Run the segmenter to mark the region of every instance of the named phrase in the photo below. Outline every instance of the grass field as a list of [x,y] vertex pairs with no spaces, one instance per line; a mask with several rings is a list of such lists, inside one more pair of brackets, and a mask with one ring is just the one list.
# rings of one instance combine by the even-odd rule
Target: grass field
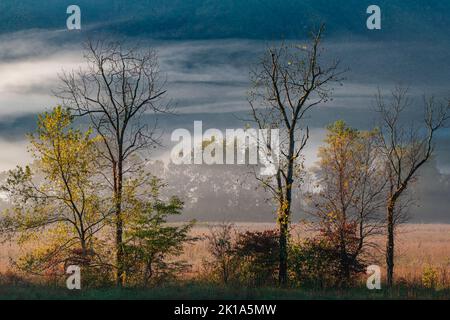
[[[182,258],[190,263],[192,267],[190,271],[184,275],[184,280],[175,286],[168,285],[152,289],[125,289],[83,290],[79,292],[71,292],[63,288],[27,285],[11,286],[0,286],[0,299],[388,299],[450,299],[450,225],[438,224],[409,224],[402,227],[397,234],[396,269],[397,286],[394,290],[388,291],[381,290],[376,292],[367,290],[363,278],[359,287],[348,290],[320,290],[264,288],[241,288],[225,287],[208,284],[201,281],[203,262],[209,258],[206,240],[200,240],[193,244],[188,245]],[[16,245],[2,244],[0,248],[0,273],[10,273],[8,260],[17,256],[19,249]],[[438,282],[436,289],[425,289],[422,285],[423,270],[430,267],[435,270]],[[240,223],[235,225],[238,231],[271,229],[275,225],[264,223]],[[384,269],[384,259],[382,250],[384,245],[384,239],[379,237],[380,251],[374,253],[373,264],[380,265]],[[201,237],[209,232],[208,224],[198,224],[191,233],[196,236]],[[313,234],[298,225],[293,231],[293,237],[305,238]]]
[[[450,288],[450,224],[408,224],[401,227],[397,234],[396,251],[396,265],[395,269],[397,279],[411,283],[420,284],[424,268],[431,267],[436,270],[440,281],[444,286]],[[200,241],[191,245],[186,250],[183,258],[193,265],[189,277],[194,277],[202,271],[202,262],[209,257],[207,247],[206,241]],[[246,230],[261,230],[274,228],[274,224],[262,223],[240,223],[235,225],[239,231]],[[384,245],[384,237],[379,237],[376,241],[379,245],[379,250],[373,253],[374,259],[372,263],[384,268],[384,257],[383,253]],[[312,235],[312,232],[308,231],[296,225],[292,231],[293,237],[300,238],[305,238]],[[209,230],[207,225],[199,225],[192,231],[195,235],[200,236],[207,234]]]

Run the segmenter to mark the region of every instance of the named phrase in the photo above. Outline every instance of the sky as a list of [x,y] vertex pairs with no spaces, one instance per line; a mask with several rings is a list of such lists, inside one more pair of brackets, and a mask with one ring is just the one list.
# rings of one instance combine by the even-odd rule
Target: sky
[[[387,94],[398,83],[408,87],[414,103],[409,116],[417,120],[424,93],[442,99],[450,96],[450,37],[450,4],[445,1],[405,1],[393,0],[389,1],[261,0],[208,0],[86,1],[26,0],[22,1],[2,0],[0,4],[0,172],[31,161],[27,151],[25,134],[33,130],[37,114],[59,104],[53,93],[59,86],[58,74],[65,70],[77,69],[82,63],[82,42],[89,38],[113,38],[156,49],[161,63],[161,69],[168,77],[168,94],[179,115],[161,118],[166,138],[176,128],[192,129],[194,120],[202,120],[205,127],[224,129],[242,127],[238,117],[248,111],[249,67],[257,62],[266,47],[281,42],[305,43],[308,31],[320,22],[326,23],[325,46],[325,59],[340,58],[342,67],[349,69],[343,86],[336,88],[333,101],[321,106],[311,113],[308,123],[314,133],[306,151],[306,161],[309,166],[314,165],[317,147],[322,143],[326,125],[338,119],[344,119],[351,125],[360,129],[369,129],[377,124],[377,116],[372,110],[374,96],[379,88]],[[442,179],[447,179],[450,172],[450,132],[446,129],[437,138],[436,171],[431,170]],[[81,31],[69,31],[66,27],[66,7],[71,4],[80,5],[82,26]],[[382,30],[366,30],[367,6],[376,2],[380,7],[382,14]],[[446,195],[437,198],[427,195],[426,187],[421,192],[430,202],[443,204],[432,208],[437,217],[444,217]],[[171,147],[168,142],[166,147],[155,153],[155,158],[166,159]]]

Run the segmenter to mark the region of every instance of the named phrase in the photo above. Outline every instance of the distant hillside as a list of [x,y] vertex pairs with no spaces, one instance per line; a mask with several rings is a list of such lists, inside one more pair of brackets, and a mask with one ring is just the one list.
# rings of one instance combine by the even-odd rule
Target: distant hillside
[[[82,19],[84,28],[99,31],[112,31],[127,35],[137,35],[169,39],[238,38],[298,38],[303,36],[310,27],[318,22],[327,22],[329,33],[362,36],[368,35],[369,31],[365,28],[366,8],[374,2],[367,0],[192,0],[79,0],[75,2],[82,8]],[[450,24],[450,2],[439,0],[379,0],[375,3],[382,7],[383,21],[383,32],[371,33],[371,36],[394,38],[439,37],[447,36]],[[74,1],[62,0],[44,0],[40,1],[30,0],[1,0],[0,5],[0,34],[34,28],[55,29],[65,29],[66,8]]]

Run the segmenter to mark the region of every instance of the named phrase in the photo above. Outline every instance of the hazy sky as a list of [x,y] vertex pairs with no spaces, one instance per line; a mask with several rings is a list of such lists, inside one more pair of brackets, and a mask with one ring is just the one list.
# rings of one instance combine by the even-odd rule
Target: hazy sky
[[[179,116],[164,119],[166,130],[182,127],[191,129],[194,120],[203,120],[206,127],[239,127],[243,124],[235,116],[248,111],[247,94],[249,87],[249,66],[257,61],[264,49],[275,41],[243,39],[194,40],[163,41],[159,40],[139,39],[141,46],[150,46],[156,49],[160,58],[161,68],[168,78],[168,95],[177,109]],[[449,92],[446,79],[450,73],[450,62],[445,54],[448,44],[444,43],[388,42],[377,41],[373,43],[368,41],[347,42],[330,38],[326,43],[326,56],[330,58],[339,57],[343,68],[349,68],[344,85],[335,89],[334,100],[316,110],[310,120],[310,125],[318,131],[334,120],[345,119],[352,125],[364,129],[375,125],[375,115],[372,111],[373,99],[378,87],[387,92],[397,84],[409,85],[412,97],[420,104],[423,94],[434,94],[443,97]],[[51,94],[59,85],[58,74],[63,70],[71,70],[82,66],[81,36],[75,35],[73,43],[64,31],[31,30],[27,32],[0,35],[0,147],[10,152],[0,154],[0,170],[8,169],[15,165],[14,158],[23,163],[27,159],[23,134],[33,129],[35,114],[56,105],[59,101]],[[448,161],[448,155],[439,154],[439,162],[443,169]],[[319,143],[321,139],[315,139],[313,143]]]
[[[79,0],[83,18],[81,31],[69,31],[65,29],[65,9],[69,3],[62,1],[40,1],[41,6],[32,11],[34,2],[25,0],[18,6],[16,1],[2,0],[0,13],[0,172],[29,161],[24,134],[33,130],[36,114],[58,104],[51,91],[58,87],[58,72],[79,67],[82,63],[81,43],[88,37],[102,37],[108,32],[108,37],[117,38],[155,48],[159,54],[162,70],[168,77],[168,95],[177,107],[179,115],[162,118],[166,136],[174,129],[183,127],[192,130],[193,120],[203,120],[205,127],[234,128],[244,125],[235,117],[247,111],[246,93],[249,88],[249,66],[254,63],[266,47],[283,39],[303,43],[308,29],[308,22],[289,19],[285,23],[279,19],[283,13],[298,9],[303,16],[315,21],[326,21],[329,26],[325,41],[326,57],[340,59],[342,67],[350,69],[343,86],[336,88],[335,99],[312,113],[309,122],[313,133],[307,153],[308,165],[314,162],[317,147],[323,139],[325,125],[338,119],[345,119],[349,124],[362,129],[372,128],[376,123],[376,116],[371,110],[374,95],[379,87],[387,93],[396,83],[408,86],[417,106],[421,104],[423,94],[435,94],[439,99],[450,96],[449,24],[450,6],[442,1],[430,1],[423,7],[420,1],[380,1],[385,22],[381,31],[368,32],[365,26],[365,1],[285,1],[265,0],[248,2],[248,8],[259,8],[258,4],[263,3],[260,15],[274,14],[277,33],[270,32],[271,27],[237,5],[232,6],[232,1],[210,1],[208,5],[200,1],[98,1],[98,5]],[[450,173],[450,133],[446,131],[438,137],[437,164],[442,173]],[[164,158],[169,151],[169,144],[166,149],[160,150],[156,156]],[[418,117],[417,109],[411,109],[411,118]],[[246,21],[244,14],[251,15]],[[126,8],[131,8],[128,17]],[[110,5],[112,11],[105,10]]]

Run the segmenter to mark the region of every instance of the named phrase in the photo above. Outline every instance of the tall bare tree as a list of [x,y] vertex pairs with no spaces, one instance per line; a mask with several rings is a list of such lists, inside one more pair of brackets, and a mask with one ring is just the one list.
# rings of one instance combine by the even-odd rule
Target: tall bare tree
[[405,209],[408,205],[408,200],[405,196],[408,186],[418,178],[419,169],[431,159],[435,151],[434,142],[436,131],[443,128],[449,118],[450,105],[443,103],[438,103],[435,98],[424,98],[423,117],[422,121],[412,122],[407,122],[405,117],[408,112],[412,112],[411,108],[412,104],[408,96],[408,90],[399,86],[391,92],[391,99],[386,99],[379,90],[376,101],[376,109],[381,116],[380,143],[380,148],[384,158],[386,179],[388,184],[388,189],[386,199],[386,220],[387,236],[386,249],[387,283],[388,287],[393,286],[394,276],[394,257],[395,233],[397,226],[405,219]]
[[155,115],[162,112],[169,112],[169,106],[163,102],[165,80],[161,74],[156,53],[152,50],[142,50],[126,48],[122,43],[98,42],[89,41],[86,46],[84,56],[87,66],[77,71],[66,72],[61,75],[63,86],[57,94],[68,108],[75,110],[76,115],[87,117],[96,132],[101,138],[100,154],[110,171],[105,177],[112,189],[115,218],[116,266],[117,270],[116,277],[117,285],[122,287],[124,280],[124,267],[123,236],[124,223],[123,210],[123,192],[124,180],[128,174],[137,171],[136,163],[131,160],[142,151],[147,150],[159,144],[155,117],[153,117],[154,123],[150,127],[145,117],[149,114]]
[[[287,284],[287,245],[292,204],[292,192],[295,180],[299,177],[297,174],[301,168],[301,161],[302,151],[306,145],[309,137],[309,131],[303,120],[312,108],[329,100],[332,92],[331,84],[341,81],[342,71],[338,71],[339,61],[333,61],[325,67],[321,58],[323,50],[321,44],[324,26],[321,26],[319,30],[313,33],[310,44],[293,46],[284,44],[276,48],[269,48],[253,71],[251,75],[254,86],[249,99],[251,110],[252,119],[260,129],[280,129],[280,157],[278,167],[274,175],[267,177],[255,176],[273,194],[278,206],[277,214],[280,234],[279,239],[280,250],[279,273],[279,283],[283,286]],[[275,152],[268,143],[265,152],[270,153]]]

